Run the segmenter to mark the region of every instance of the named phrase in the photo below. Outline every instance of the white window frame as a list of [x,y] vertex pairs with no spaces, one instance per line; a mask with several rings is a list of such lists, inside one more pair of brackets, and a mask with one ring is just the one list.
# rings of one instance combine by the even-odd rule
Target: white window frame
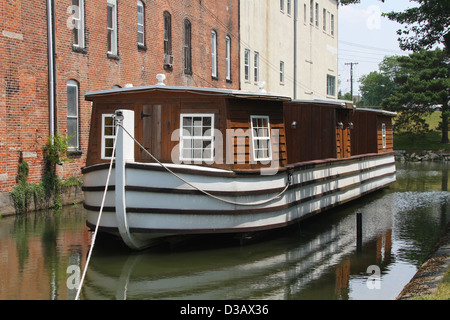
[[304,3],[304,9],[303,20],[305,21],[303,21],[306,26],[307,22],[307,5],[308,4]]
[[284,82],[284,72],[285,66],[284,61],[280,61],[280,84],[282,84],[283,86]]
[[258,52],[254,52],[254,81],[256,84],[259,80],[259,54]]
[[[106,141],[107,139],[111,139],[114,145],[115,135],[115,131],[116,129],[114,119],[114,114],[102,114],[101,138],[101,159],[107,160],[113,158],[114,154],[111,156],[106,156],[105,150],[106,148]],[[113,120],[112,131],[112,135],[106,135],[105,132],[105,119],[107,118],[112,118]]]
[[213,78],[217,78],[218,77],[217,66],[217,32],[214,30],[212,30],[211,33],[211,75]]
[[110,42],[111,40],[111,46],[110,50],[107,51],[107,53],[113,55],[117,55],[117,4],[116,0],[107,0],[107,7],[111,7],[112,9],[112,19],[111,21],[112,25],[108,27],[108,18],[107,21],[107,38],[111,37]]
[[330,28],[331,36],[334,36],[335,28],[334,14],[331,14]]
[[231,80],[231,37],[227,35],[226,38],[226,80]]
[[[180,148],[179,155],[180,161],[213,161],[214,159],[214,113],[181,113],[180,116]],[[203,118],[211,118],[211,129],[209,135],[195,136],[188,135],[183,128],[183,118],[202,118],[202,124],[203,122]],[[210,157],[204,157],[204,150],[202,147],[202,154],[201,158],[192,156],[190,157],[185,157],[183,151],[185,148],[185,141],[199,140],[203,142],[210,142],[211,148],[211,152]],[[190,146],[191,152],[194,150],[193,146]],[[200,130],[203,134],[203,125]]]
[[287,0],[286,6],[287,8],[287,14],[290,15],[291,15],[291,0]]
[[315,26],[318,27],[319,27],[319,5],[316,1],[315,6]]
[[[272,159],[272,155],[271,136],[269,116],[255,115],[251,115],[250,117],[251,127],[252,143],[253,157],[254,161],[271,161]],[[258,141],[267,141],[267,152],[269,156],[267,157],[259,157],[257,156],[257,152],[258,148],[256,148],[256,143],[257,145]],[[267,128],[263,127],[255,127],[253,121],[255,119],[262,119],[266,120],[267,124]],[[256,134],[254,133],[257,133],[257,129],[267,129],[268,135],[267,137],[260,137]],[[264,150],[266,149],[262,149],[260,150]]]
[[[142,1],[138,0],[137,3],[137,21],[138,41],[138,45],[145,46],[145,7]],[[140,35],[142,35],[142,42],[140,42]]]
[[250,80],[250,51],[249,49],[245,49],[244,56],[244,78],[246,82],[249,82]]
[[327,30],[327,11],[324,7],[323,12],[323,31],[326,32]]
[[[72,0],[72,13],[73,11],[72,20],[72,24],[74,28],[73,31],[73,47],[84,48],[85,46],[85,37],[84,33],[85,33],[84,10],[84,0]],[[76,39],[76,44],[75,42]]]
[[[327,95],[329,96],[333,96],[333,98],[336,94],[336,76],[328,74],[327,75]],[[332,89],[332,94],[331,92]]]
[[312,25],[314,22],[314,0],[310,0],[310,24]]
[[382,123],[382,148],[386,150],[387,144],[386,138],[387,140],[386,133],[386,124],[384,123]]
[[[76,133],[74,137],[75,139],[75,145],[69,145],[68,150],[73,151],[79,150],[79,135],[80,137],[79,130],[79,84],[77,81],[73,80],[69,80],[67,83],[67,88],[66,86],[67,92],[69,87],[75,88],[75,90],[74,101],[71,101],[75,104],[74,106],[75,114],[69,114],[69,102],[70,104],[68,93],[66,98],[67,104],[67,136],[68,138],[71,134],[69,132],[69,119],[74,120],[75,120],[76,124]],[[69,142],[68,140],[69,144],[72,139],[71,139]]]

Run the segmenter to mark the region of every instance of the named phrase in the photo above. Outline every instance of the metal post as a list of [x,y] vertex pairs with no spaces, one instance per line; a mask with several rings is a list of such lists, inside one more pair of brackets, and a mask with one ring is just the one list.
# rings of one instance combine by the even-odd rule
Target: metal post
[[360,252],[362,248],[362,215],[361,213],[357,213],[356,216],[356,220],[357,232],[356,230],[357,238],[357,251]]

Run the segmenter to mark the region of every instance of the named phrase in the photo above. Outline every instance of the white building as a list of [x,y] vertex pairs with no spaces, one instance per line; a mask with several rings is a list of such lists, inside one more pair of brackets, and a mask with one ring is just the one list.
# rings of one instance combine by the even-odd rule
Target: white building
[[241,89],[254,91],[259,90],[261,82],[265,82],[264,89],[269,92],[289,95],[296,99],[337,98],[338,59],[337,54],[338,41],[337,30],[338,4],[336,0],[240,0],[240,55]]

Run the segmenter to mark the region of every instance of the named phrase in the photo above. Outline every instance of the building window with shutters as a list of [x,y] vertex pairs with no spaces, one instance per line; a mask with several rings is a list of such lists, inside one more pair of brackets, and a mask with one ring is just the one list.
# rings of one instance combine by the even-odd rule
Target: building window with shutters
[[169,12],[165,11],[163,15],[163,19],[164,39],[164,69],[167,70],[172,70],[173,66],[172,45],[172,36],[171,19],[171,15]]

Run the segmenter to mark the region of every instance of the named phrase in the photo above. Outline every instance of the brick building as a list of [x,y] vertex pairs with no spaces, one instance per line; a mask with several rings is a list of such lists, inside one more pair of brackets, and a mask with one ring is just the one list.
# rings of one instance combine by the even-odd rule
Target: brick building
[[41,181],[44,171],[43,147],[51,133],[66,134],[73,137],[70,141],[70,156],[74,161],[58,167],[58,173],[63,180],[73,175],[78,176],[86,158],[90,116],[90,103],[84,100],[84,94],[89,91],[102,90],[129,84],[136,86],[156,84],[157,73],[166,74],[166,85],[228,88],[239,89],[239,0],[187,0],[38,0],[34,1],[16,0],[8,0],[0,2],[0,193],[5,197],[16,184],[17,166],[22,159],[28,162],[30,169],[29,182]]

